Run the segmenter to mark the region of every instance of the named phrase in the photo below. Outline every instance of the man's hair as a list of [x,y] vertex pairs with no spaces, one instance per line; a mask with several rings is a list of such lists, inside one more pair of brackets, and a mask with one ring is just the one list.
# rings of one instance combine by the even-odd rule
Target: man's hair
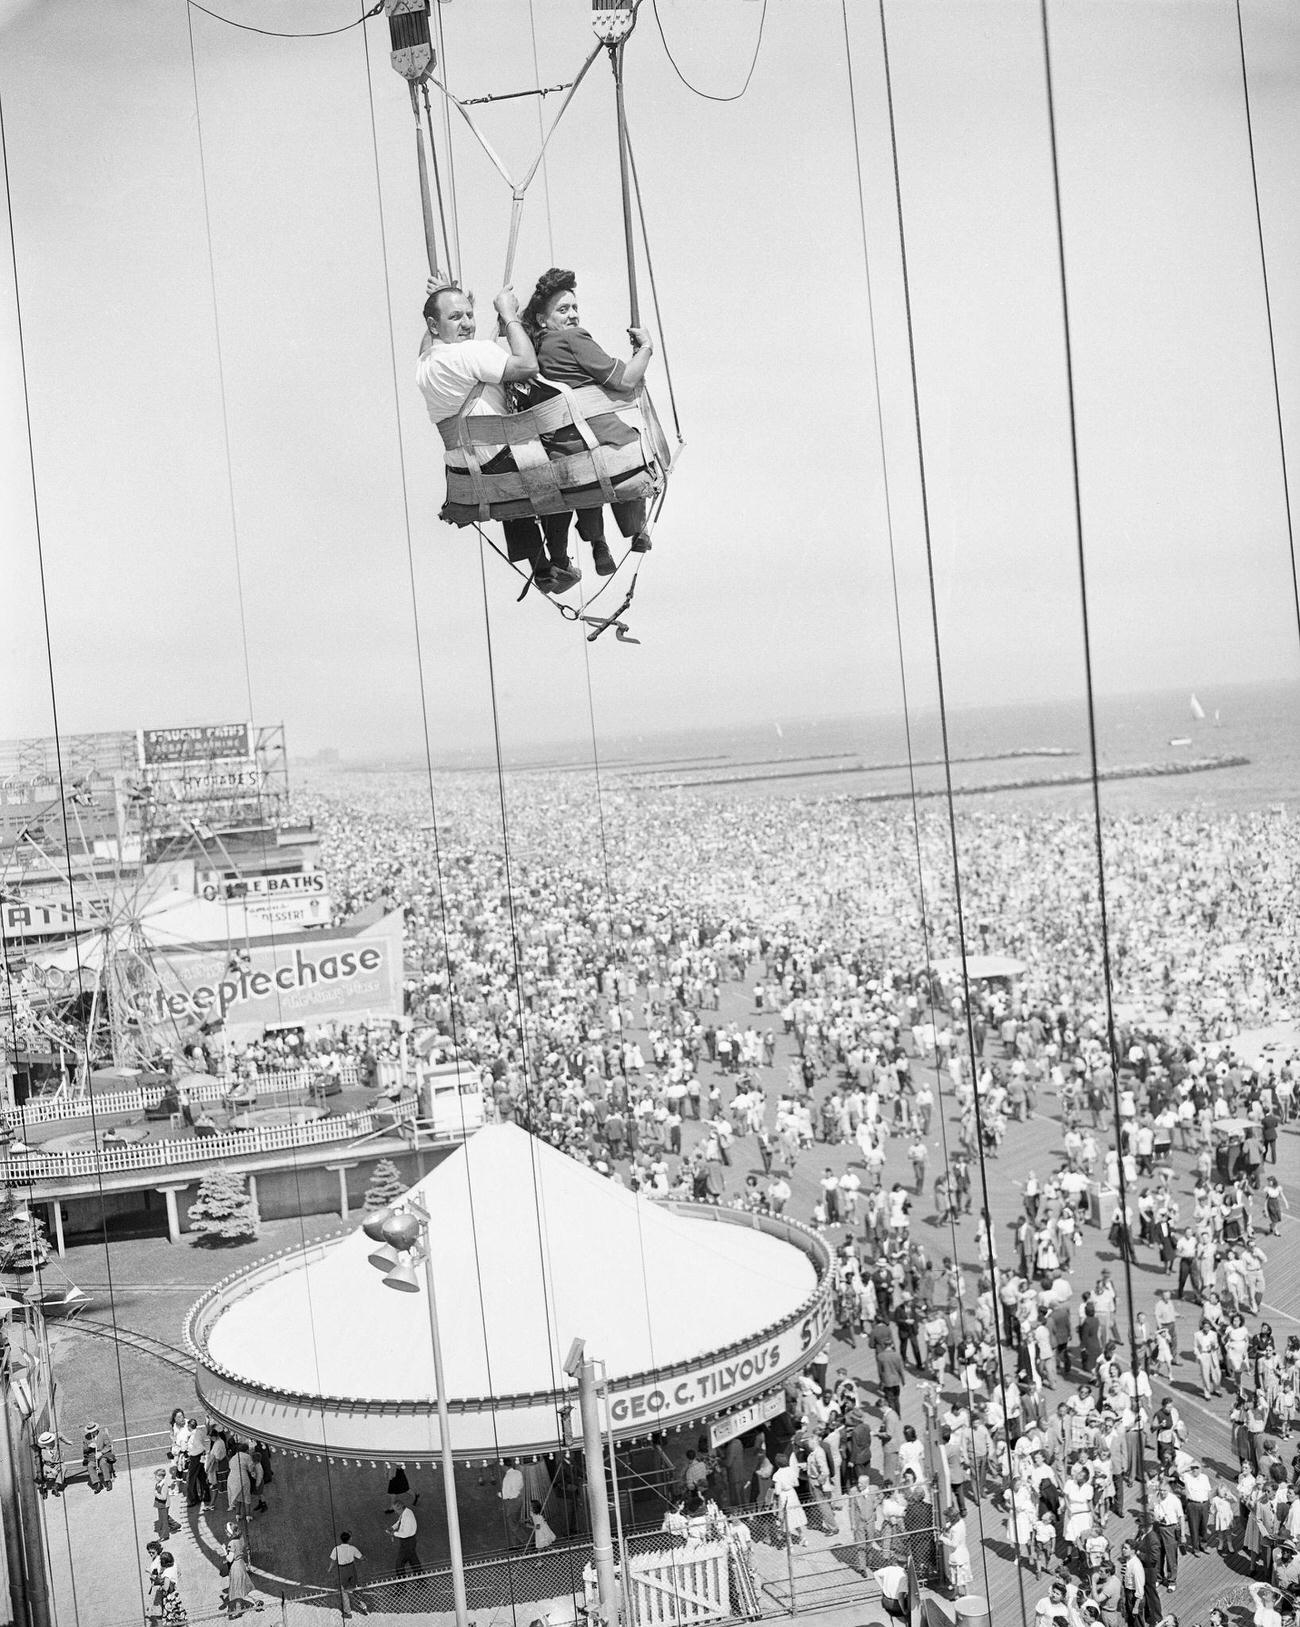
[[[439,301],[447,293],[464,294],[463,290],[458,283],[448,282],[437,287],[428,297],[423,307],[423,314],[426,322],[435,322],[440,319]],[[472,295],[467,296],[472,304]]]
[[346,1543],[350,1541],[351,1535],[350,1531],[340,1531],[340,1542]]

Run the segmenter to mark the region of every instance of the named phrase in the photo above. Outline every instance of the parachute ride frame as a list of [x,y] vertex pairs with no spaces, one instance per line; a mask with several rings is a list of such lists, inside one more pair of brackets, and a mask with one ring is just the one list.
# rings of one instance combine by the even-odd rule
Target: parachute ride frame
[[[480,148],[511,191],[511,209],[502,285],[511,284],[526,194],[544,161],[552,137],[601,51],[609,55],[614,84],[618,161],[631,328],[641,326],[633,212],[633,189],[644,238],[644,215],[626,121],[623,54],[642,0],[593,0],[592,26],[598,41],[568,84],[514,93],[508,98],[457,98],[436,75],[437,55],[429,32],[430,0],[383,0],[389,18],[393,69],[407,81],[416,125],[417,162],[425,243],[430,275],[460,279],[460,268],[455,262],[443,201],[429,90],[431,84],[461,116]],[[467,110],[472,104],[527,95],[543,96],[562,91],[564,96],[527,171],[517,180]],[[637,553],[625,598],[611,617],[589,616],[557,601],[551,601],[562,616],[591,625],[590,642],[613,626],[619,642],[635,642],[621,618],[631,604],[643,555]],[[435,193],[446,259],[440,261],[434,215]],[[670,378],[668,385],[679,452],[682,440]],[[585,612],[614,581],[611,577],[582,605]],[[666,492],[661,490],[647,532],[659,516]],[[495,552],[502,553],[477,525],[480,536]],[[520,599],[533,584],[529,573]],[[665,476],[675,461],[675,453],[669,457]],[[655,296],[656,322],[663,332]]]

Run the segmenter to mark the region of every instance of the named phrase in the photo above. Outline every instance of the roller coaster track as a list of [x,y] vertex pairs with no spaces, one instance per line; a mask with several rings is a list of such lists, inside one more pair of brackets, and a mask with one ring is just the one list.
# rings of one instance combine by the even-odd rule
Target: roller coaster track
[[194,1359],[184,1349],[128,1328],[82,1316],[67,1321],[63,1326],[68,1330],[82,1332],[117,1343],[122,1348],[154,1358],[190,1377],[194,1371]]

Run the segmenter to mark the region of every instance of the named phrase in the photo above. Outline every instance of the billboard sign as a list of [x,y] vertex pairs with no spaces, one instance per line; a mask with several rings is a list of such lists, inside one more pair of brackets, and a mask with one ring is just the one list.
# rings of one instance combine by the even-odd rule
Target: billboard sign
[[265,770],[251,763],[229,762],[175,763],[151,770],[149,780],[156,804],[161,807],[195,804],[206,805],[254,801],[269,788],[269,778]]
[[138,997],[149,1008],[141,1014],[151,1025],[163,1020],[181,1025],[223,1022],[232,1035],[259,1033],[267,1025],[294,1023],[306,1026],[365,1017],[399,1018],[404,1008],[402,914],[396,910],[363,935],[321,932],[308,939],[170,953],[155,964],[156,983]]
[[5,897],[0,903],[0,933],[7,944],[49,939],[64,939],[95,928],[107,914],[106,907],[97,906],[96,900],[81,897],[72,899],[65,888],[62,897],[25,894],[19,897]]
[[329,925],[333,906],[323,869],[311,868],[300,871],[242,875],[212,871],[200,872],[196,878],[198,895],[208,902],[221,902],[238,910],[240,923],[235,935],[263,936],[273,931],[289,931]]
[[327,891],[324,871],[318,868],[307,868],[303,870],[252,874],[219,873],[215,871],[202,872],[198,878],[199,894],[210,902],[222,898],[226,900],[283,899],[294,897],[325,896]]
[[251,761],[253,757],[251,726],[246,722],[240,723],[140,730],[139,750],[140,766],[147,768],[161,765],[194,764],[234,760]]

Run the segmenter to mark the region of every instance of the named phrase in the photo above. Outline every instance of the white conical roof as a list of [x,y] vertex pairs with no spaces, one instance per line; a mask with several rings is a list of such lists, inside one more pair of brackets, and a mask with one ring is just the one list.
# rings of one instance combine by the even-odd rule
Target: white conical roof
[[[638,1197],[511,1124],[482,1128],[413,1190],[434,1218],[432,1251],[448,1399],[457,1400],[527,1394],[563,1388],[562,1362],[574,1337],[586,1339],[590,1354],[606,1361],[610,1379],[664,1368],[750,1339],[804,1305],[818,1284],[813,1261],[799,1247],[758,1229],[675,1212]],[[368,1260],[375,1247],[361,1231],[228,1304],[207,1333],[209,1360],[246,1383],[314,1395],[385,1401],[433,1396],[431,1350],[422,1298],[392,1290]]]

